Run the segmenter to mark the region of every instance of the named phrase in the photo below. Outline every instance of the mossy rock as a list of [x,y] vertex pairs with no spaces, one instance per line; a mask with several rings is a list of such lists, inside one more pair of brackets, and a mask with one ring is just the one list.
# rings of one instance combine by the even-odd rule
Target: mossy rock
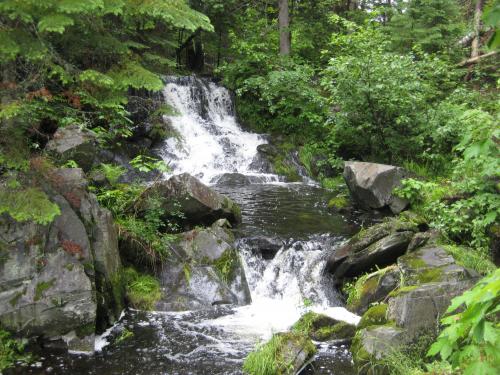
[[316,347],[305,333],[297,332],[275,333],[272,338],[264,344],[259,346],[246,357],[243,366],[244,373],[251,375],[281,375],[296,374],[306,361],[312,357],[316,352]]
[[363,315],[357,327],[358,331],[359,330],[372,326],[379,325],[385,325],[388,321],[386,316],[387,312],[388,305],[384,303],[380,303],[382,304],[375,305],[369,308]]
[[338,321],[325,315],[312,312],[307,312],[292,326],[292,331],[306,334],[312,339],[316,341],[343,340],[350,340],[354,335],[356,327],[347,323]]
[[401,277],[398,267],[393,265],[362,276],[355,282],[354,287],[349,290],[348,297],[348,309],[357,313],[360,314],[364,313],[368,308],[370,304],[383,300],[388,294],[399,286]]
[[338,213],[346,212],[351,205],[349,200],[346,196],[342,195],[339,195],[335,197],[330,199],[328,203],[328,208],[334,211],[335,212],[340,212]]

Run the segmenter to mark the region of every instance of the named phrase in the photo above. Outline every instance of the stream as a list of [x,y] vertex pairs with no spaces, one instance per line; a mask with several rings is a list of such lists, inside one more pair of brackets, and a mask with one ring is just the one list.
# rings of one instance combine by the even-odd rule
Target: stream
[[[83,374],[87,375],[142,374],[241,374],[243,360],[257,344],[271,337],[272,333],[287,330],[305,312],[309,310],[325,313],[334,318],[356,324],[360,318],[344,309],[339,294],[333,287],[333,281],[323,272],[327,251],[353,235],[359,228],[360,217],[348,219],[327,209],[327,201],[335,195],[309,181],[305,183],[285,183],[281,177],[268,172],[259,158],[256,147],[267,142],[263,136],[244,131],[237,122],[230,93],[225,89],[207,80],[190,77],[168,78],[164,91],[165,102],[176,110],[176,114],[164,118],[175,131],[177,135],[166,140],[158,151],[171,166],[174,174],[189,173],[241,205],[243,221],[235,230],[236,246],[241,255],[253,302],[246,306],[216,306],[208,310],[179,312],[147,312],[128,310],[124,312],[120,321],[96,340],[97,352],[92,356],[75,353],[67,354],[54,350],[42,352],[38,362],[28,367],[20,367],[13,370],[13,374]],[[318,342],[318,354],[302,374],[331,374],[346,375],[355,374],[348,347]],[[280,241],[281,245],[272,256],[263,256],[251,246],[256,238]],[[118,344],[113,342],[125,328],[134,333],[132,337]]]

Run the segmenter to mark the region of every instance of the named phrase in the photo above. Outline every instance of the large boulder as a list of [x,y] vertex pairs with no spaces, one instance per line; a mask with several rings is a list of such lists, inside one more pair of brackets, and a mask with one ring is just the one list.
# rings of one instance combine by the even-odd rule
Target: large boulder
[[263,259],[272,259],[283,246],[285,242],[284,240],[277,237],[272,237],[261,235],[263,236],[256,236],[244,238],[240,242],[242,246],[249,250],[254,254],[261,255]]
[[3,327],[25,337],[41,337],[46,340],[65,340],[70,350],[93,351],[94,332],[99,332],[117,320],[123,307],[123,290],[121,282],[121,262],[118,254],[117,235],[110,213],[99,206],[94,196],[87,192],[83,172],[78,169],[59,169],[51,172],[47,182],[42,186],[52,201],[58,204],[61,212],[50,225],[40,225],[33,222],[17,222],[5,214],[0,217],[0,246],[2,253],[0,264],[0,322]]
[[226,304],[236,304],[243,305],[252,302],[242,263],[239,255],[234,247],[234,238],[228,227],[229,223],[224,219],[220,219],[209,228],[195,229],[181,234],[179,240],[173,247],[174,255],[162,265],[161,277],[163,296],[157,308],[162,310],[175,311],[202,309],[215,305]]
[[380,209],[385,207],[389,207],[393,213],[400,213],[408,204],[408,202],[393,195],[393,190],[401,185],[401,180],[407,176],[407,172],[402,168],[394,166],[381,164],[362,162],[345,162],[344,171],[343,175],[347,185],[353,197],[360,206],[366,209]]
[[307,334],[312,339],[316,341],[334,341],[337,343],[345,343],[350,341],[353,337],[357,327],[342,321],[339,321],[328,316],[310,311],[303,315],[292,327],[292,331]]
[[179,220],[177,213],[181,211],[184,216],[184,222],[191,227],[198,225],[210,225],[217,220],[223,218],[228,219],[232,224],[241,222],[241,211],[239,206],[232,200],[218,193],[189,174],[185,173],[180,175],[173,176],[169,180],[159,182],[151,186],[142,197],[142,202],[139,203],[140,210],[148,211],[148,197],[157,197],[162,198],[162,208],[165,212],[166,217]]
[[375,225],[359,233],[352,238],[345,244],[335,249],[329,257],[326,265],[326,269],[333,274],[338,281],[343,277],[352,277],[357,276],[376,267],[383,267],[395,262],[397,258],[406,252],[409,244],[418,228],[415,224],[392,219],[380,224]]
[[396,326],[405,329],[408,337],[414,340],[422,333],[434,332],[438,324],[439,320],[443,315],[450,304],[452,299],[470,288],[474,285],[474,279],[446,282],[433,282],[411,287],[402,288],[389,299],[388,304],[387,316],[388,320],[395,322]]
[[97,137],[95,133],[87,129],[83,129],[76,125],[70,125],[70,126],[59,128],[54,134],[52,139],[46,144],[46,150],[58,157],[61,161],[73,160],[82,168],[86,171],[89,171],[96,163],[96,158],[98,154],[98,146]]

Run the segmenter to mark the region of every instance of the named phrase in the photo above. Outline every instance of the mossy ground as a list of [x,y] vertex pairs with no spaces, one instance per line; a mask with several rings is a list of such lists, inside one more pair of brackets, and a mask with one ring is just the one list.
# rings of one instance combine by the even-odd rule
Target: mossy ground
[[290,342],[294,346],[300,347],[310,357],[316,352],[316,348],[307,335],[299,332],[289,332],[285,333],[274,334],[272,338],[264,344],[259,346],[252,352],[246,358],[243,365],[243,370],[246,374],[253,375],[267,375],[290,374],[294,373],[293,363],[295,359],[292,354],[287,352]]

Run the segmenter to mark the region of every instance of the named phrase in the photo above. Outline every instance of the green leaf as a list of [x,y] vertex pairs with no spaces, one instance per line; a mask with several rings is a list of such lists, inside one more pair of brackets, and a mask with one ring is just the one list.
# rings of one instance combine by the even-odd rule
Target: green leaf
[[38,28],[40,32],[44,33],[45,32],[52,32],[62,34],[65,30],[67,26],[71,26],[74,24],[74,20],[70,17],[65,15],[59,14],[53,14],[42,17],[38,24]]

